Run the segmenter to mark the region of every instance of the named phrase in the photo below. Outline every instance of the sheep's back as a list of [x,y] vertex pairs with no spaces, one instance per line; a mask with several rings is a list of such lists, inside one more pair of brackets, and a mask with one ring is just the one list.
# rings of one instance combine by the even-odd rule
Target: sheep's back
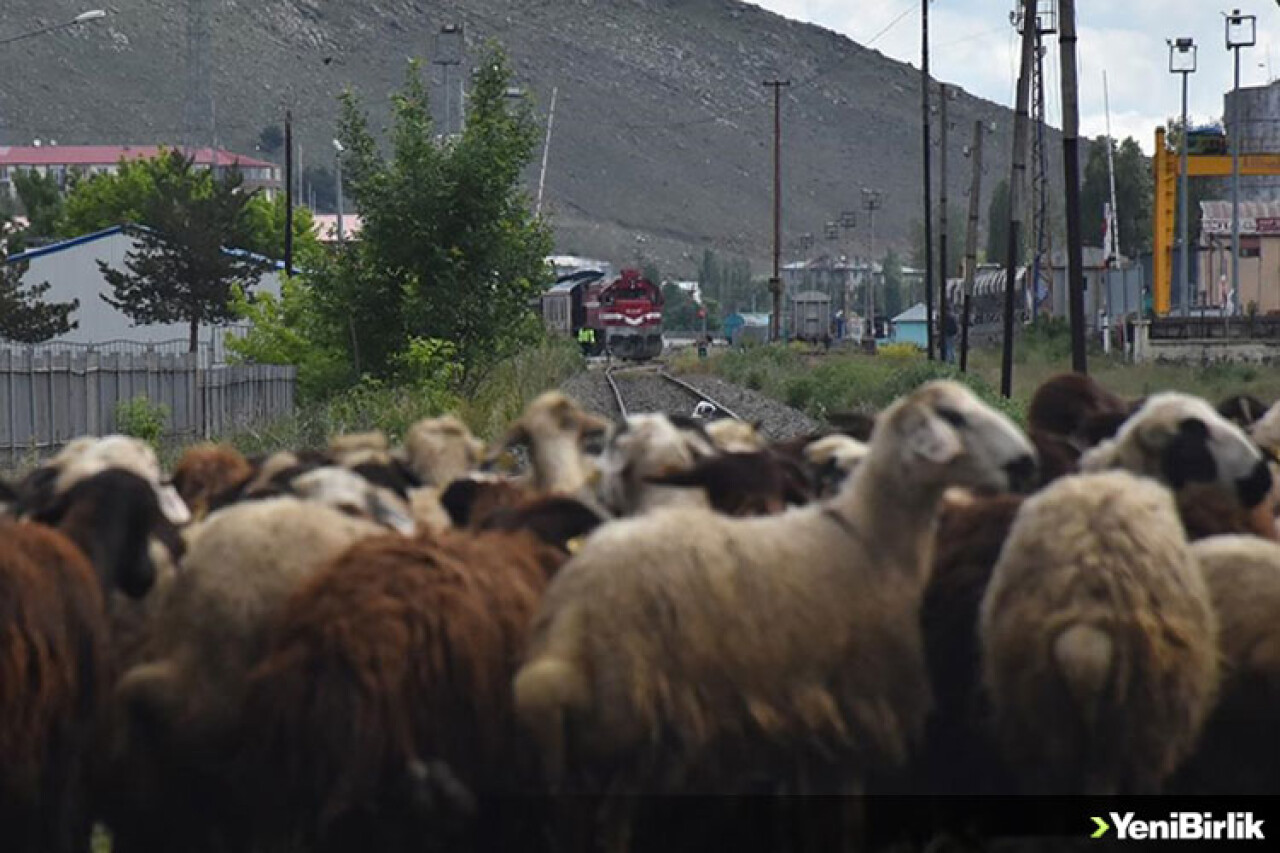
[[100,587],[92,566],[78,549],[57,532],[37,524],[0,522],[0,805],[0,812],[39,795],[39,782],[46,773],[45,763],[52,739],[59,739],[65,750],[73,727],[90,723],[97,711],[109,676],[105,618]]
[[251,676],[245,720],[261,750],[251,760],[265,772],[281,771],[280,786],[298,800],[294,803],[321,823],[377,799],[388,781],[403,777],[410,761],[443,759],[464,783],[481,791],[508,790],[530,780],[515,735],[510,683],[525,647],[529,625],[547,579],[564,556],[526,533],[491,532],[410,539],[390,535],[357,543],[299,589],[281,611],[267,654]]
[[[1116,785],[1123,790],[1150,790],[1159,784],[1190,749],[1217,685],[1216,625],[1207,590],[1189,550],[1170,494],[1154,482],[1116,473],[1066,479],[1025,502],[1017,516],[984,598],[981,616],[984,682],[993,703],[993,729],[1011,762],[1049,786],[1079,792],[1083,787]],[[1064,642],[1087,652],[1064,658]]]
[[1193,793],[1270,794],[1280,786],[1280,740],[1274,722],[1280,707],[1280,628],[1275,615],[1280,612],[1280,545],[1253,536],[1233,535],[1212,537],[1191,546],[1204,575],[1220,625],[1220,644],[1223,666],[1220,696],[1194,754],[1179,773],[1178,790]]
[[553,580],[534,628],[529,659],[566,660],[590,686],[586,709],[575,708],[573,740],[587,761],[640,760],[668,765],[676,775],[695,765],[754,760],[761,755],[800,754],[816,748],[878,766],[900,766],[921,725],[929,701],[918,624],[919,594],[876,572],[872,556],[818,507],[769,517],[730,521],[708,512],[672,511],[601,527]]

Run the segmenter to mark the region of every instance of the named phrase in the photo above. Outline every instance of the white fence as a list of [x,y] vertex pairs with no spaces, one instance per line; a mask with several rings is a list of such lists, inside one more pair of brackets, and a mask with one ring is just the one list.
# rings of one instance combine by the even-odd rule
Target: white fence
[[79,435],[116,432],[116,405],[142,396],[169,409],[164,438],[171,440],[210,438],[255,426],[293,413],[296,371],[294,366],[260,365],[222,365],[202,369],[197,355],[156,352],[99,352],[88,349],[0,348],[0,454],[8,453],[10,460],[24,453],[53,451]]

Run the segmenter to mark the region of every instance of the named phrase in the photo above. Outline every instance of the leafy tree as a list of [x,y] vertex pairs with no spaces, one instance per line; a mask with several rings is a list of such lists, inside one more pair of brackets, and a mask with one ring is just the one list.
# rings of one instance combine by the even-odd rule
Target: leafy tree
[[[157,228],[161,224],[152,218],[159,186],[168,181],[179,180],[184,160],[173,151],[166,151],[154,158],[121,160],[115,174],[103,173],[75,181],[67,197],[58,229],[62,237],[67,238],[123,224],[134,224]],[[281,192],[270,198],[258,193],[249,198],[246,208],[248,226],[239,244],[229,247],[240,248],[278,260],[283,259],[285,199]],[[295,207],[294,218],[295,269],[314,263],[320,251],[320,244],[312,229],[311,213],[304,208]],[[204,193],[213,183],[201,184]]]
[[[1113,148],[1118,214],[1119,247],[1122,254],[1134,258],[1151,248],[1153,197],[1153,182],[1150,172],[1150,164],[1136,140],[1129,136]],[[1086,245],[1102,245],[1104,206],[1110,199],[1110,182],[1107,159],[1107,140],[1099,137],[1089,148],[1081,190],[1081,225]]]
[[336,179],[334,173],[325,166],[308,165],[303,170],[301,180],[303,199],[306,203],[312,206],[315,212],[322,213],[336,213],[337,207]]
[[901,261],[896,252],[891,248],[882,260],[883,286],[883,312],[890,317],[895,317],[909,306],[904,305],[904,280]]
[[743,258],[721,259],[712,249],[705,251],[699,266],[698,279],[704,301],[708,308],[710,324],[715,325],[725,314],[753,310],[753,306],[765,310],[771,304],[766,280],[753,281],[751,271],[750,262]]
[[350,327],[353,355],[358,354],[363,370],[377,376],[397,373],[397,358],[413,339],[450,341],[455,347],[463,385],[475,382],[490,365],[522,348],[539,329],[530,312],[529,299],[541,291],[551,274],[543,259],[553,250],[548,224],[533,216],[520,180],[539,140],[530,106],[509,107],[505,93],[512,75],[504,52],[491,44],[480,66],[467,102],[467,119],[462,134],[441,144],[436,141],[420,64],[411,63],[404,85],[394,97],[390,157],[381,154],[358,100],[351,92],[343,95],[340,137],[344,144],[344,175],[364,222],[360,241],[349,246],[337,263],[314,278],[318,306],[336,328]]
[[232,303],[234,288],[246,292],[256,284],[263,267],[260,262],[244,255],[226,251],[227,247],[247,244],[249,237],[247,206],[255,195],[241,191],[242,177],[236,170],[217,180],[208,170],[194,168],[192,160],[173,150],[165,155],[172,161],[157,183],[143,215],[150,226],[137,232],[138,246],[124,257],[126,270],[118,270],[100,261],[99,266],[112,292],[101,297],[139,324],[185,322],[190,326],[189,351],[197,351],[199,327],[204,323],[221,324],[237,318]]
[[61,216],[63,205],[61,189],[56,178],[51,174],[42,175],[33,171],[18,171],[14,177],[14,185],[21,205],[29,221],[25,237],[28,243],[48,243],[57,236],[57,224]]
[[987,223],[986,257],[989,262],[1003,263],[1007,260],[1010,210],[1010,187],[1008,179],[1003,179],[995,186],[988,206]]
[[157,183],[167,170],[178,162],[163,151],[157,158],[120,160],[115,173],[101,173],[73,180],[65,201],[63,215],[59,223],[60,237],[69,238],[127,223],[151,225],[145,219],[150,203],[156,192]]
[[697,318],[698,304],[689,292],[674,284],[667,284],[662,286],[662,292],[664,300],[663,315],[663,323],[665,328],[680,331],[694,331],[702,329],[702,321]]
[[24,287],[22,280],[29,266],[26,262],[8,264],[4,259],[19,249],[21,236],[9,228],[8,217],[0,218],[0,233],[7,233],[0,263],[0,339],[27,344],[39,343],[75,329],[79,324],[69,317],[79,306],[79,300],[63,303],[46,303],[42,298],[51,286],[48,282]]
[[257,146],[260,151],[269,156],[273,155],[282,149],[285,141],[282,128],[277,124],[272,124],[263,127],[258,136]]

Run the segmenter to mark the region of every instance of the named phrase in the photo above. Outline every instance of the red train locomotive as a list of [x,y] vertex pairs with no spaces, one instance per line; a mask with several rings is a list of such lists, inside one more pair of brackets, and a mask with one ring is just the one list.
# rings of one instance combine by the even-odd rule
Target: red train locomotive
[[615,357],[631,360],[645,360],[659,356],[663,348],[662,295],[660,287],[647,279],[638,270],[628,269],[611,281],[607,281],[604,273],[597,270],[585,270],[561,277],[541,298],[541,310],[545,325],[553,332],[576,338],[579,330],[587,326],[595,331],[595,355],[607,350]]

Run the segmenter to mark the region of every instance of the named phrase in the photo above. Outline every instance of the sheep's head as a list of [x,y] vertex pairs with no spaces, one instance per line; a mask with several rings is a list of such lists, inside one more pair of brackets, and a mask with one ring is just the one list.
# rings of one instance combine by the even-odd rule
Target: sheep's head
[[352,471],[339,467],[329,466],[315,469],[299,475],[290,481],[288,490],[302,499],[321,503],[353,516],[370,519],[407,535],[414,533],[415,527],[409,506],[392,491],[374,484]]
[[389,454],[390,445],[385,433],[375,430],[366,432],[331,436],[328,446],[328,454],[336,461],[349,467],[346,459],[350,456],[358,456],[364,459],[371,455],[382,456]]
[[709,422],[705,426],[705,432],[719,451],[727,453],[750,453],[764,450],[767,443],[759,430],[758,425],[730,418],[723,418]]
[[210,511],[214,497],[229,490],[241,487],[254,476],[254,468],[245,457],[232,447],[215,444],[203,444],[188,448],[174,467],[171,479],[174,487],[195,518],[200,519]]
[[632,514],[643,506],[646,494],[659,487],[645,482],[649,478],[689,469],[701,459],[714,455],[715,449],[710,439],[695,420],[676,419],[660,414],[632,415],[612,433],[598,461],[601,476],[598,485],[599,496],[606,507],[615,514]]
[[462,421],[451,414],[420,421],[410,428],[404,439],[404,451],[408,466],[423,484],[441,487],[477,467],[483,459],[485,447],[483,442],[476,438]]
[[1244,506],[1255,507],[1271,490],[1272,477],[1262,453],[1241,429],[1220,415],[1204,400],[1185,394],[1170,392],[1151,396],[1114,437],[1083,455],[1081,470],[1092,471],[1121,468],[1158,479],[1176,490],[1190,483],[1210,483],[1234,492]]
[[529,444],[561,437],[569,437],[577,441],[604,434],[612,426],[609,421],[583,409],[571,398],[561,392],[552,390],[544,393],[530,403],[517,421],[513,423],[500,444],[502,450],[517,444]]
[[111,469],[130,472],[150,484],[163,514],[173,524],[183,524],[191,519],[190,511],[172,485],[165,482],[156,453],[145,441],[122,435],[110,435],[103,437],[82,437],[72,441],[25,480],[21,489],[23,509],[38,511],[68,492],[78,483]]
[[1021,491],[1033,486],[1037,477],[1037,456],[1032,443],[1010,419],[983,403],[963,385],[949,381],[929,382],[897,402],[878,419],[872,437],[868,461],[887,462],[903,471],[907,478],[924,486],[940,487],[959,486],[980,490]]

